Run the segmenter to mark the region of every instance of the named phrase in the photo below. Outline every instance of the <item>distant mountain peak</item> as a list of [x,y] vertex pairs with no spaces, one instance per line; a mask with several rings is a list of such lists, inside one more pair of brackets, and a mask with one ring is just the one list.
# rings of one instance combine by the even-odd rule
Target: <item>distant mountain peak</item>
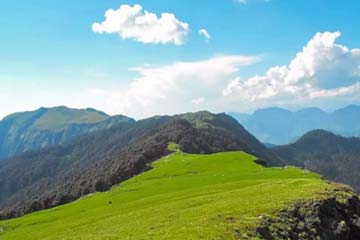
[[287,144],[296,140],[309,131],[317,129],[324,129],[346,137],[351,136],[360,136],[360,122],[355,120],[360,118],[360,106],[356,105],[351,105],[332,112],[327,112],[315,107],[301,109],[297,111],[291,111],[276,107],[256,110],[253,115],[245,115],[233,113],[230,114],[240,122],[248,131],[254,135],[261,141],[278,145]]
[[266,113],[287,113],[285,114],[291,113],[291,111],[283,108],[277,107],[272,107],[268,108],[264,108],[256,110],[253,115],[261,114]]
[[301,109],[295,112],[296,113],[326,113],[326,112],[319,108],[315,107],[309,107],[311,108],[307,108]]
[[69,108],[65,106],[57,106],[48,108],[42,107],[36,110],[12,114],[4,118],[0,123],[0,160],[26,151],[39,149],[44,147],[61,143],[80,135],[99,129],[107,128],[123,121],[133,121],[132,119],[121,115],[111,117],[103,112],[91,108],[83,109],[79,109]]
[[293,165],[307,168],[307,169],[318,173],[334,181],[348,184],[360,191],[360,139],[355,137],[348,138],[340,136],[325,130],[314,130],[305,134],[297,141],[291,144],[272,148],[272,150],[278,154],[285,161],[287,165]]
[[351,113],[355,113],[360,114],[360,106],[358,105],[353,104],[348,106],[347,106],[343,108],[341,108],[335,111],[334,114],[338,114]]
[[317,129],[310,131],[303,136],[302,138],[304,138],[312,136],[336,136],[335,134],[329,131],[322,129]]

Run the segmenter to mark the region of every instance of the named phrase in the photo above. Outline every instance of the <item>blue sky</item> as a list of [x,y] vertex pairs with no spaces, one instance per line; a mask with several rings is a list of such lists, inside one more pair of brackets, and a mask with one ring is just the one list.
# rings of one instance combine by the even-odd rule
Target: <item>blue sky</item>
[[[359,55],[356,50],[360,45],[360,35],[355,28],[360,21],[360,2],[356,0],[343,1],[323,0],[248,0],[246,4],[235,0],[204,1],[179,0],[97,1],[93,0],[55,1],[38,0],[18,1],[3,0],[0,9],[0,23],[2,27],[0,34],[0,100],[7,103],[0,111],[0,117],[13,112],[33,109],[44,106],[67,105],[71,107],[95,107],[112,114],[121,113],[141,118],[155,114],[163,114],[206,109],[213,111],[251,111],[259,107],[280,106],[291,108],[318,106],[329,110],[350,103],[359,103]],[[145,43],[136,39],[141,32],[123,40],[118,32],[100,34],[92,29],[93,24],[105,22],[104,13],[110,9],[118,10],[121,6],[128,5],[132,8],[136,4],[143,7],[138,15],[143,15],[145,10],[155,14],[160,19],[162,13],[172,13],[176,20],[188,25],[180,44],[170,41],[165,44],[153,42]],[[303,63],[304,59],[319,63],[312,66],[308,75],[295,78],[294,71],[301,71],[296,67],[290,67],[290,63],[313,38],[315,47],[309,50],[318,56],[325,52],[332,62],[340,62],[327,71],[325,59],[306,57],[297,61]],[[276,77],[269,76],[268,71],[276,66],[288,66],[288,70],[277,70]],[[318,50],[316,42],[325,42],[332,39],[334,44]],[[198,32],[203,28],[211,35],[208,40]],[[338,54],[339,46],[346,47],[349,51]],[[316,34],[328,32],[336,35],[322,35],[314,40]],[[207,72],[209,76],[197,72],[192,69]],[[296,100],[289,101],[289,95],[295,96]],[[213,64],[223,67],[218,70]],[[341,36],[334,33],[340,32]]]

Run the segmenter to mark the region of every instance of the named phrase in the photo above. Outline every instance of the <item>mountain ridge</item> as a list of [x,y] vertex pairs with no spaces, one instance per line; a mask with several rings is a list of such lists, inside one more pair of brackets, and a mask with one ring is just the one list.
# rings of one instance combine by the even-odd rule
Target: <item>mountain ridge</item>
[[62,143],[72,139],[83,134],[101,129],[108,128],[118,123],[125,121],[135,121],[132,119],[121,115],[115,116],[110,116],[100,111],[91,108],[83,109],[73,109],[62,106],[51,108],[40,108],[34,111],[30,111],[12,114],[4,118],[0,123],[0,160],[31,150],[36,150],[45,147]]
[[[93,194],[72,203],[7,221],[0,221],[0,237],[5,240],[72,239],[162,239],[265,239],[272,240],[279,239],[331,239],[348,240],[357,239],[360,235],[360,201],[358,196],[347,188],[327,182],[316,174],[295,167],[279,168],[269,168],[256,164],[256,157],[242,152],[234,151],[209,154],[188,154],[180,151],[176,143],[170,143],[168,149],[172,153],[153,162],[147,171],[135,176],[106,192]],[[182,121],[184,128],[189,122]]]
[[360,106],[356,105],[349,105],[349,106],[330,112],[326,112],[318,108],[306,108],[295,111],[275,107],[271,108],[259,109],[252,114],[230,113],[229,114],[239,121],[247,130],[263,142],[278,145],[284,145],[295,141],[307,132],[317,129],[324,129],[347,137],[356,136],[360,136],[360,123],[353,120],[360,118]]
[[305,168],[318,173],[333,181],[349,184],[359,192],[360,190],[360,137],[344,137],[325,130],[314,130],[307,133],[294,143],[282,146],[273,147],[272,150],[284,160],[286,164]]
[[208,112],[177,115],[173,117],[168,116],[156,117],[134,122],[123,122],[109,129],[101,130],[82,136],[67,143],[19,155],[0,163],[0,198],[1,218],[9,218],[74,201],[80,197],[96,191],[106,191],[112,186],[148,169],[148,164],[157,159],[169,153],[167,146],[169,142],[177,142],[183,151],[191,153],[208,153],[241,150],[255,155],[273,165],[280,164],[280,159],[247,132],[236,120],[224,114],[212,114]]

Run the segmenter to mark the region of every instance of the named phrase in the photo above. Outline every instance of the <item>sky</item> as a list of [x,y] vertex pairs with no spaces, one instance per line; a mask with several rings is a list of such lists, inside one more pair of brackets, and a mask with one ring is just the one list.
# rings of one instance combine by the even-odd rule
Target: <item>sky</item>
[[123,114],[137,118],[145,118],[153,115],[205,110],[216,112],[251,112],[257,109],[274,106],[295,109],[307,107],[319,107],[325,110],[331,110],[351,104],[360,104],[360,33],[357,25],[360,21],[360,1],[308,0],[142,0],[135,1],[111,0],[104,1],[88,0],[59,1],[37,0],[2,0],[0,10],[0,99],[1,103],[0,118],[14,112],[61,105],[77,108],[91,107],[113,114]]

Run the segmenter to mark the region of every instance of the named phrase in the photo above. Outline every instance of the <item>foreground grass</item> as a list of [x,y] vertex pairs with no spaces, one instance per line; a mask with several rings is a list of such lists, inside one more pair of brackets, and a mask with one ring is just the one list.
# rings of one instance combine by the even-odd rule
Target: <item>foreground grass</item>
[[242,152],[232,152],[207,155],[193,155],[177,152],[154,163],[152,170],[135,177],[105,193],[98,193],[67,205],[25,216],[21,218],[0,222],[0,240],[48,240],[52,239],[71,240],[94,240],[167,239],[189,240],[194,239],[239,239],[239,237],[251,234],[251,230],[259,220],[260,215],[269,215],[282,208],[287,204],[296,201],[317,197],[319,193],[331,188],[329,184],[320,179],[317,175],[295,168],[265,168],[254,163],[254,157]]

